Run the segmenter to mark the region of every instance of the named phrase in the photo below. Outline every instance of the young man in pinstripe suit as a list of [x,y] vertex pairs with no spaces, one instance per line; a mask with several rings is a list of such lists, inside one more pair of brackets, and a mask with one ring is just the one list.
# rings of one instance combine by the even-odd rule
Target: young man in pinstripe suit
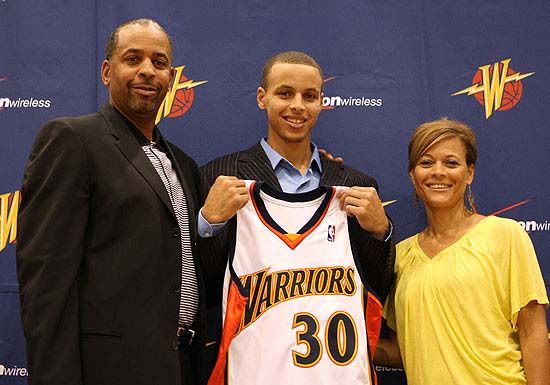
[[318,149],[311,141],[311,134],[321,110],[323,75],[319,64],[310,56],[302,52],[290,51],[276,54],[266,62],[263,69],[262,84],[257,91],[257,101],[259,108],[265,110],[267,115],[267,137],[249,149],[226,155],[214,160],[201,168],[205,190],[209,192],[199,215],[199,232],[202,237],[210,238],[203,241],[204,255],[209,257],[206,274],[211,278],[209,285],[209,302],[212,307],[220,303],[221,290],[228,249],[228,231],[225,225],[249,199],[248,193],[243,180],[248,179],[265,181],[280,191],[293,193],[310,191],[321,185],[338,185],[351,186],[340,197],[342,207],[349,215],[350,239],[358,253],[368,281],[383,303],[393,281],[393,268],[395,253],[391,223],[385,213],[378,195],[378,185],[372,177],[319,155]]

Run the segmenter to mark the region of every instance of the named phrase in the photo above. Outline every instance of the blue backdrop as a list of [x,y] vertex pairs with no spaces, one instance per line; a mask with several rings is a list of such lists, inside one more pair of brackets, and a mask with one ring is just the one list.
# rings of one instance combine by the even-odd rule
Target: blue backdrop
[[[266,133],[265,113],[257,108],[255,95],[264,61],[279,50],[305,50],[319,61],[326,74],[324,108],[313,136],[318,145],[344,157],[346,162],[378,179],[383,201],[397,200],[387,206],[399,241],[424,227],[423,213],[414,209],[407,169],[406,147],[413,129],[420,123],[446,115],[469,123],[477,134],[480,154],[473,188],[480,212],[487,215],[501,210],[500,215],[520,221],[533,237],[548,288],[550,281],[550,180],[547,169],[550,132],[546,118],[550,97],[550,2],[544,0],[521,2],[514,0],[442,0],[435,2],[420,0],[262,1],[258,0],[194,1],[76,1],[0,0],[0,229],[0,384],[27,384],[24,340],[20,324],[14,249],[19,192],[25,161],[35,135],[45,121],[59,116],[79,115],[96,111],[107,99],[107,93],[100,80],[99,71],[107,35],[116,25],[135,17],[152,17],[164,25],[174,40],[174,66],[184,67],[176,85],[180,88],[164,108],[173,117],[162,117],[159,124],[164,134],[202,164],[218,155],[250,146]],[[402,372],[379,367],[381,384],[405,384]]]

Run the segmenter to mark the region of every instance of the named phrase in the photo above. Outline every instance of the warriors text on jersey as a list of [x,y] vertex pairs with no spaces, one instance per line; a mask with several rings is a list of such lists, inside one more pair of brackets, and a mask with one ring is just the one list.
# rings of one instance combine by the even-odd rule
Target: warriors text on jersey
[[370,357],[376,343],[380,324],[381,306],[362,278],[360,264],[354,259],[348,233],[347,214],[340,209],[336,193],[345,187],[320,187],[310,192],[301,194],[288,194],[276,191],[264,183],[247,181],[251,200],[236,214],[236,227],[225,278],[223,307],[224,315],[224,327],[217,363],[208,385],[307,384],[376,384]]

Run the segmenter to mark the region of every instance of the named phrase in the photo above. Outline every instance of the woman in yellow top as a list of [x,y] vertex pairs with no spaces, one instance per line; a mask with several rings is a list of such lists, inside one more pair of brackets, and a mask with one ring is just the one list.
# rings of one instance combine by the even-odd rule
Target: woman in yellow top
[[481,215],[475,212],[470,186],[473,181],[477,154],[475,135],[464,123],[444,118],[419,126],[413,134],[409,147],[409,172],[416,196],[424,203],[428,224],[424,230],[398,244],[396,266],[397,278],[394,290],[387,303],[385,314],[388,326],[398,334],[380,342],[375,358],[377,363],[393,366],[403,364],[409,385],[481,385],[550,384],[550,348],[546,318],[547,294],[534,249],[529,237],[516,221],[508,219]]

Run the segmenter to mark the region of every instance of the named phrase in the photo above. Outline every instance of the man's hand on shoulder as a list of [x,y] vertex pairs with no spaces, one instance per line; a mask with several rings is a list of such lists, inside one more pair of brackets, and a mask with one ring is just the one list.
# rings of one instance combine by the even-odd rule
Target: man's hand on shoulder
[[248,202],[249,198],[248,191],[244,181],[232,176],[219,175],[216,179],[214,183],[211,187],[202,210],[202,214],[205,220],[211,224],[215,224],[225,222],[234,216],[238,210],[244,206]]
[[331,153],[324,149],[320,149],[318,150],[320,154],[328,159],[333,161],[337,163],[338,164],[344,164],[344,160],[343,158],[338,156],[336,157]]
[[384,240],[389,231],[390,227],[389,219],[386,215],[381,201],[375,188],[373,187],[366,187],[354,186],[340,192],[337,197],[340,199],[340,208],[346,212],[350,216],[354,216],[358,221],[362,229],[371,233],[377,239]]

